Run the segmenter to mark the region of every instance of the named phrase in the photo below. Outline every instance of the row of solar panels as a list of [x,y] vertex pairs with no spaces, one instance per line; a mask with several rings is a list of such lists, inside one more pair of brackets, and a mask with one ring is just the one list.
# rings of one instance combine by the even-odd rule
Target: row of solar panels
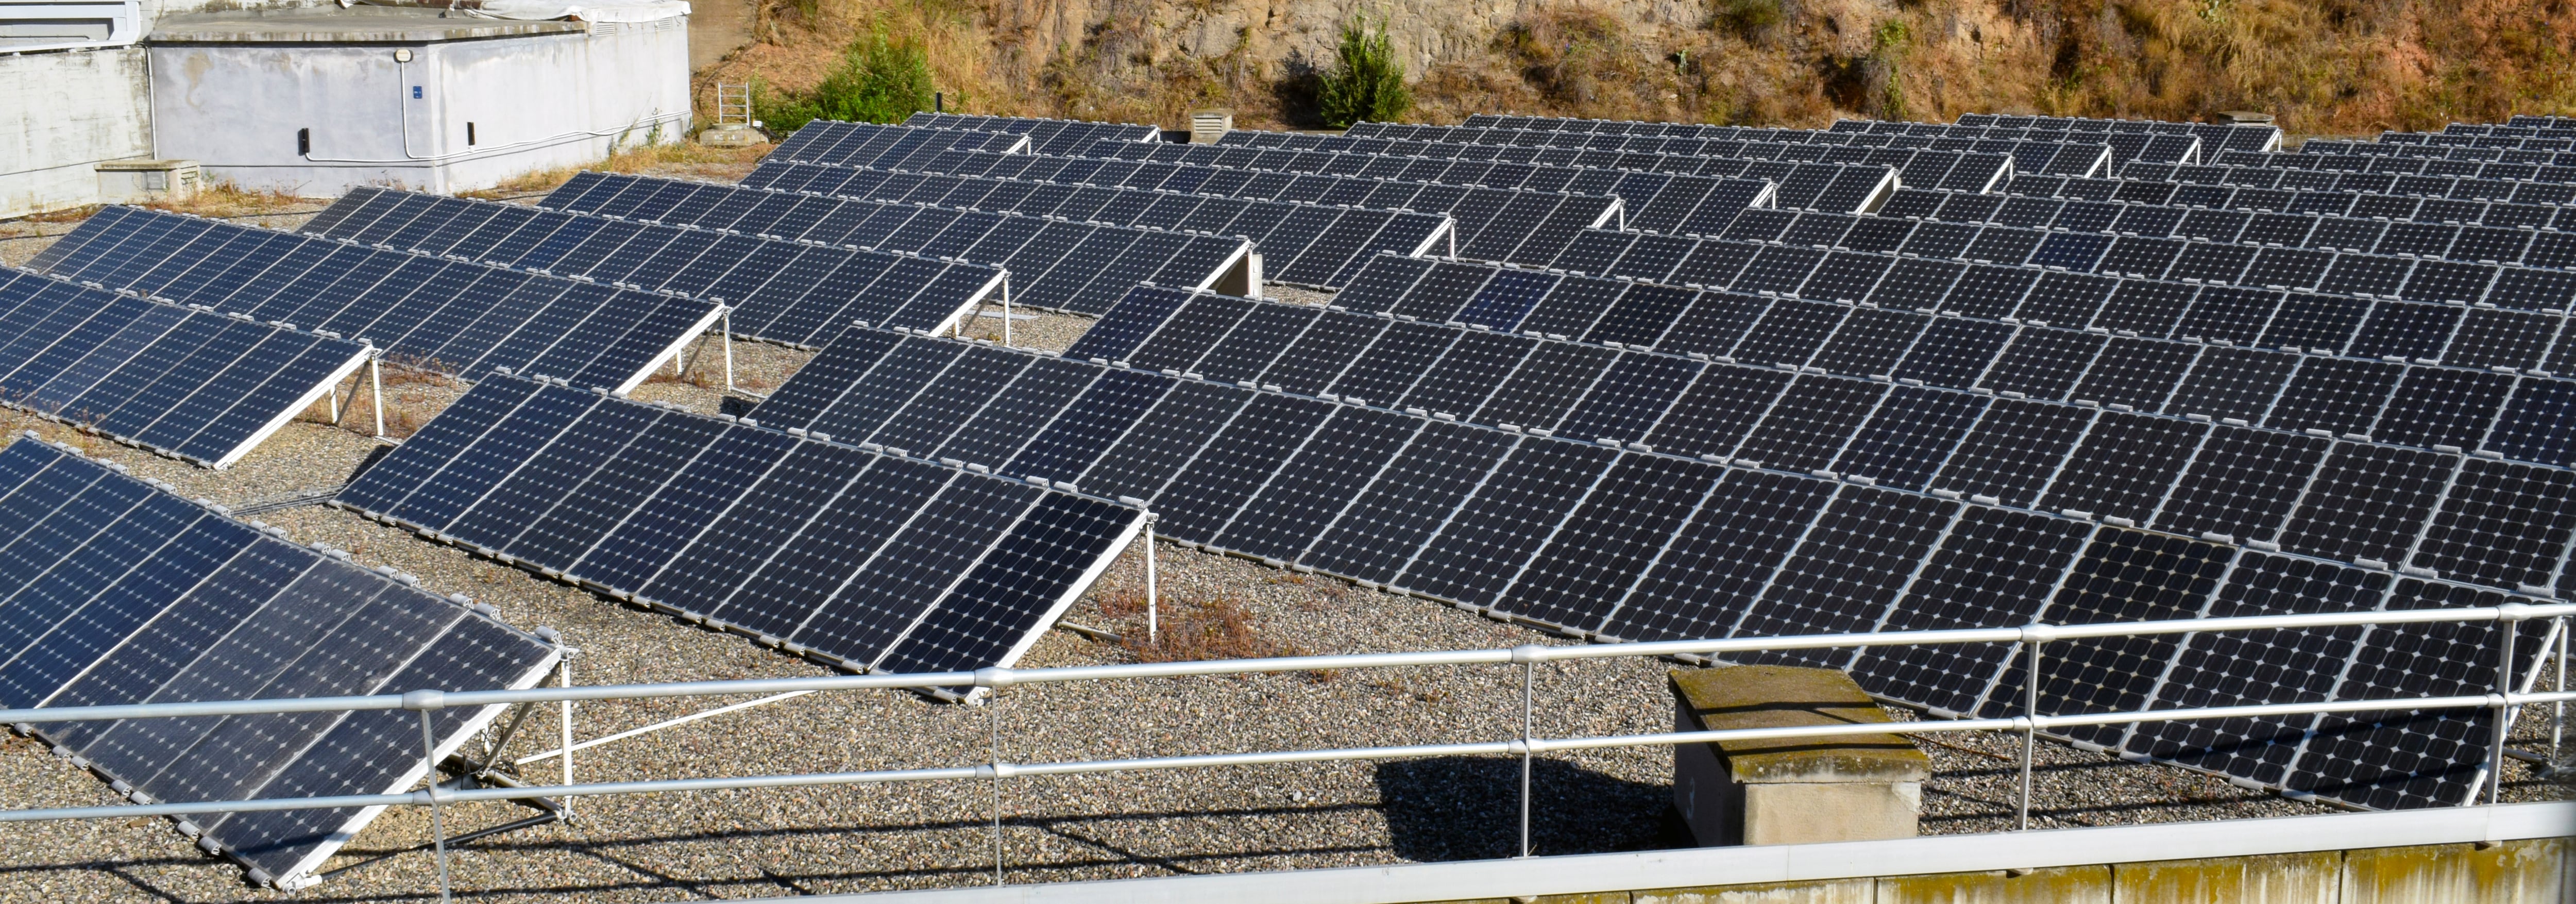
[[2313,214],[2194,208],[2034,196],[2006,196],[1932,192],[1902,189],[1878,212],[1884,217],[1912,217],[1950,222],[1983,223],[2077,232],[2102,232],[2149,237],[2177,236],[2212,242],[2303,247],[2556,268],[2576,267],[2576,233]]
[[[894,672],[965,670],[1014,662],[1144,526],[1141,510],[1032,481],[1021,481],[743,418],[707,416],[537,381],[497,377],[483,382],[336,497],[334,503],[520,567],[851,670]],[[1028,424],[1037,445],[1083,441],[1081,426]]]
[[[1140,386],[1109,404],[1071,404],[1055,417],[1098,421],[1115,442],[1057,478],[1148,500],[1170,537],[1400,589],[1604,639],[1725,636],[2200,615],[2222,582],[2242,593],[2272,587],[2255,576],[2279,569],[2329,572],[2386,587],[2386,573],[2299,557],[2297,548],[2413,533],[2437,505],[2469,505],[2414,492],[2388,507],[2384,478],[2402,465],[2503,472],[2509,466],[2449,455],[2281,433],[1543,342],[1505,334],[1209,296],[1151,305],[1113,309],[1098,330],[1147,337],[1128,357],[1268,366],[1242,385],[1092,364],[1088,372]],[[929,439],[936,454],[978,438],[941,411],[1024,404],[1019,380],[1081,366],[1038,354],[945,341],[851,336],[816,360],[846,392],[802,423]],[[2484,743],[2474,717],[2361,723],[2324,733],[2352,744],[2264,775],[2229,759],[2230,744],[2183,750],[2170,739],[2139,739],[2152,754],[2376,806],[2458,801],[2471,789]],[[2017,496],[2114,511],[2170,505],[2280,533],[2262,549],[2137,531],[2093,513],[2044,514],[1944,485],[1939,495],[1795,468],[1798,450],[1847,448],[1939,475],[1963,474],[1968,491],[2018,483]],[[1948,652],[1940,663],[1788,660],[1851,667],[1876,691],[1948,712],[1971,712],[2017,699],[2008,650]],[[2167,663],[2153,656],[2075,647],[2042,690],[2052,712],[2143,706]],[[1423,393],[1553,411],[1553,436],[1395,408]],[[2427,662],[2373,658],[2358,687],[2434,677],[2490,651],[2473,646]],[[1703,460],[1610,439],[1621,432],[1702,437],[1740,454]],[[2518,517],[2569,495],[2563,471],[2513,472],[2546,488]],[[2499,517],[2473,535],[2446,531],[2444,549],[2470,550],[2516,529]],[[2163,589],[2154,550],[2192,558],[2190,585]],[[1322,378],[1323,395],[1305,399],[1267,382],[1280,373]],[[2355,747],[2405,758],[2346,775]],[[2416,579],[2407,585],[2424,598],[2477,590]],[[2200,662],[2219,671],[2253,670],[2259,662]],[[2000,527],[2044,542],[1992,542]],[[2127,742],[2116,728],[2085,739],[2116,746]],[[1383,401],[1358,397],[1380,382],[1395,387]],[[2425,638],[2390,636],[2382,642],[2411,651]],[[2069,569],[2101,575],[2055,589]],[[811,403],[767,416],[794,424]],[[2130,459],[2142,447],[2155,449],[2153,469]],[[771,405],[806,395],[790,382]],[[2067,470],[2031,465],[2071,455]],[[2237,556],[2254,567],[2220,573]],[[2195,693],[2242,693],[2224,683]]]
[[2201,138],[2210,148],[2268,150],[2278,146],[2281,134],[2277,128],[2259,125],[2196,124],[2127,120],[2095,120],[2053,117],[1990,117],[1976,114],[1964,115],[1956,125],[1839,121],[1830,130],[1768,129],[1688,124],[1475,114],[1461,123],[1466,128],[1530,130],[1691,137],[1732,137],[1763,136],[1754,140],[1845,140],[1858,135],[1901,135],[1946,136],[1954,129],[1987,130],[2016,130],[2066,136],[2065,140],[2095,139],[2120,134],[2190,134]]
[[2488,201],[2551,206],[2567,204],[2572,187],[2563,183],[2497,180],[2451,175],[2413,175],[2391,172],[2360,173],[2328,170],[2210,166],[2173,166],[2139,163],[2119,169],[2121,179],[2302,192],[2331,192],[2470,201]]
[[1066,153],[1102,141],[1155,142],[1161,140],[1161,130],[1151,125],[1105,123],[1054,119],[915,112],[903,125],[947,129],[966,129],[1027,135],[1031,142],[1030,152],[1048,154]]
[[[918,255],[925,265],[985,262],[976,272],[1008,272],[1013,303],[1096,314],[1115,302],[1129,286],[1146,281],[1196,288],[1248,272],[1251,247],[1242,237],[1164,231],[1032,216],[858,200],[615,174],[583,174],[548,195],[547,205],[584,222],[607,224],[626,219],[628,229],[720,238],[761,235],[775,250],[768,261],[745,261],[740,268],[796,285],[816,279],[785,263],[797,253],[835,251],[842,245]],[[869,322],[936,330],[982,302],[978,293],[967,306],[940,311],[941,319],[912,318],[913,306],[897,312],[903,322],[876,319]],[[847,317],[797,322],[809,338],[780,341],[824,342]]]
[[798,159],[844,161],[856,165],[902,169],[911,159],[929,157],[948,150],[985,151],[995,153],[1030,153],[1027,136],[1000,132],[907,127],[819,120],[799,129],[763,159]]
[[[1361,153],[1383,153],[1408,147],[1415,142],[1531,148],[1582,149],[1684,156],[1707,155],[1741,156],[1717,151],[1744,148],[1770,148],[1931,150],[2004,154],[2041,161],[2049,160],[2032,146],[2070,144],[2066,137],[1965,129],[1966,134],[1937,137],[1899,137],[1881,134],[1804,133],[1810,140],[1757,141],[1740,138],[1689,138],[1451,126],[1415,126],[1360,122],[1345,133],[1352,142],[1314,142],[1316,148]],[[2141,133],[2081,138],[2072,144],[2106,147],[2114,165],[2140,159],[2170,163],[2197,163],[2203,159],[2201,140],[2193,135],[2153,135]],[[1301,147],[1305,142],[1265,143],[1267,139],[1246,139],[1239,147]],[[1811,154],[1818,152],[1781,150],[1772,153]]]
[[[1376,262],[1339,304],[1350,312],[1511,332],[1849,379],[1926,386],[2266,426],[2285,431],[2318,430],[2408,446],[2465,448],[2519,461],[2567,465],[2575,440],[2557,436],[2552,424],[2576,398],[2576,384],[2538,366],[2576,364],[2576,343],[2551,344],[2561,318],[2523,313],[2393,304],[2362,308],[2331,299],[2276,300],[2238,292],[1984,268],[1902,267],[1863,305],[1448,263],[1387,259]],[[2236,324],[2258,321],[2245,340],[2201,336]]]
[[2266,153],[2226,152],[2207,164],[2244,169],[2275,169],[2362,172],[2404,175],[2445,176],[2477,180],[2561,184],[2576,183],[2576,154],[2567,165],[2528,160],[2484,162],[2471,160],[2410,156],[2369,156],[2327,153],[2316,151]]
[[[2012,174],[2004,157],[1971,168],[1965,181],[1944,176],[1944,163],[1966,168],[1973,158],[1926,158],[1935,152],[1872,151],[1867,162],[1897,167],[1906,186],[1956,191],[2115,199],[2150,204],[2257,210],[2289,210],[2357,216],[2468,222],[2510,226],[2576,227],[2576,214],[2556,205],[2574,186],[2290,170],[2246,170],[2130,164],[2120,179]],[[1102,149],[1141,159],[1212,162],[1224,166],[1246,165],[1247,154],[1275,155],[1256,162],[1286,172],[1404,173],[1466,183],[1602,191],[1615,171],[1660,172],[1676,169],[1785,179],[1776,162],[1632,155],[1588,161],[1581,170],[1526,163],[1457,162],[1453,164],[1434,159],[1162,145],[1120,146]],[[2449,193],[2530,197],[2532,203],[2447,200]],[[2402,177],[2426,196],[2385,194]],[[2239,174],[2264,186],[2224,184]],[[1785,190],[1781,207],[1813,206],[1790,203]],[[1917,155],[1914,161],[1895,159],[1906,152]],[[1916,169],[1915,163],[1927,160],[1932,169]]]
[[[1237,236],[1249,239],[1263,256],[1264,281],[1337,288],[1359,261],[1384,249],[1411,255],[1469,247],[1502,209],[1472,211],[1486,215],[1472,223],[1441,216],[1446,211],[1404,212],[1400,205],[1328,205],[1270,200],[1241,200],[1214,195],[988,176],[906,172],[772,161],[762,164],[741,183],[753,188],[1108,223],[1125,226]],[[1578,230],[1614,220],[1610,199],[1549,195],[1532,198],[1545,205],[1538,218],[1540,230],[1556,236],[1546,247],[1560,248]],[[1060,160],[1026,155],[970,155],[976,161]],[[1545,257],[1547,251],[1533,248],[1531,258]],[[1515,226],[1528,239],[1528,226]]]
[[[2301,148],[2309,153],[2417,156],[2472,160],[2511,160],[2517,162],[2545,162],[2555,159],[2557,154],[2576,148],[2576,129],[2517,129],[2507,126],[2453,124],[2440,133],[2386,131],[2371,140],[2312,139]],[[2509,131],[2454,131],[2462,129],[2500,129]]]
[[317,335],[234,316],[90,288],[60,278],[0,269],[0,360],[0,397],[12,406],[210,467],[228,467],[370,359],[374,351],[363,343]]
[[[1109,161],[1024,155],[965,155],[922,173],[897,173],[818,164],[767,162],[743,180],[748,186],[856,197],[946,197],[943,203],[1167,229],[1213,232],[1248,237],[1264,256],[1265,280],[1338,288],[1356,265],[1377,252],[1461,254],[1482,259],[1545,261],[1582,229],[1618,222],[1617,198],[1594,195],[1464,188],[1410,182],[1287,176],[1210,168],[1141,167]],[[1770,201],[1770,184],[1738,179],[1726,196],[1706,201],[1713,211]],[[1195,182],[1196,192],[1147,187]],[[1125,172],[1125,183],[1107,182]]]
[[[0,571],[0,605],[10,614],[0,638],[0,707],[73,706],[403,693],[419,688],[519,688],[536,683],[562,653],[554,643],[501,624],[489,607],[429,594],[408,574],[354,565],[345,551],[293,543],[278,529],[232,519],[223,509],[183,498],[172,488],[31,436],[0,450],[0,554],[14,565]],[[440,757],[456,750],[499,713],[497,707],[53,723],[22,727],[138,803],[401,793],[425,775],[423,715]],[[254,882],[294,889],[382,808],[216,813],[186,817],[177,824],[204,849],[242,862]]]
[[[2566,271],[2328,251],[1965,224],[1822,216],[1810,221],[1788,211],[1746,211],[1726,238],[1643,236],[1602,231],[1577,241],[1552,266],[1595,273],[1616,254],[1636,253],[1642,262],[1625,265],[1638,279],[1665,267],[1662,283],[1746,286],[1745,291],[1802,292],[1821,299],[1859,298],[1884,273],[1941,260],[2091,273],[2171,283],[2177,291],[2230,286],[2276,298],[2291,289],[2337,295],[2565,313],[2576,293],[2576,275]],[[1788,230],[1804,224],[1810,230],[1792,237]]]
[[[1769,160],[1791,162],[1863,162],[1877,156],[1936,154],[1935,160],[1955,154],[2010,158],[2013,171],[2078,176],[2102,174],[2113,164],[2106,145],[2027,142],[1948,148],[1908,149],[1848,147],[1787,142],[1707,141],[1690,148],[1622,151],[1566,148],[1539,148],[1381,139],[1350,139],[1306,133],[1234,132],[1219,146],[1262,150],[1444,159],[1485,160],[1549,167],[1579,166],[1709,174],[1735,160]],[[1265,163],[1293,158],[1264,158]],[[1963,183],[1969,176],[1955,177]]]
[[623,393],[715,323],[723,308],[718,304],[299,234],[116,206],[91,217],[31,261],[31,266],[58,276],[323,335],[368,342],[398,362],[474,379],[498,369],[558,375]]
[[1655,169],[1665,158],[1640,155],[1633,165],[1585,167],[1306,151],[1294,152],[1203,146],[1160,145],[1135,147],[1103,145],[1093,148],[1094,156],[1209,169],[1266,171],[1257,178],[1290,179],[1280,191],[1296,191],[1294,179],[1300,174],[1620,196],[1634,212],[1669,178],[1695,177],[1760,179],[1780,184],[1779,206],[1859,212],[1869,209],[1889,186],[1878,173],[1893,169],[1906,184],[1946,185],[1965,191],[1990,191],[2009,170],[2009,160],[1999,155],[1961,155],[1944,152],[1893,152],[1873,154],[1867,160],[1827,163],[1710,158],[1679,173]]

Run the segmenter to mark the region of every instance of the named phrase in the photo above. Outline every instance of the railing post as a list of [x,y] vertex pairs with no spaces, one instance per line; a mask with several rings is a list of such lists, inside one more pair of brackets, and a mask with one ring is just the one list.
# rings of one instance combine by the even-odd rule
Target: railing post
[[[2557,639],[2554,672],[2555,691],[2562,693],[2566,690],[2567,653],[2570,641],[2568,634],[2569,625],[2566,616],[2560,616],[2555,619],[2554,632]],[[2551,759],[2554,766],[2560,760],[2565,714],[2565,700],[2552,702],[2554,709],[2552,723],[2551,748]]]
[[2513,689],[2513,651],[2517,637],[2520,618],[2519,604],[2506,604],[2504,615],[2496,620],[2498,641],[2494,714],[2494,725],[2490,738],[2488,797],[2490,804],[2500,804],[2503,781],[2504,754],[2511,730],[2512,707],[2507,700]]
[[428,795],[430,800],[433,820],[433,841],[437,864],[441,902],[452,901],[450,873],[443,822],[443,810],[438,793],[439,777],[434,749],[434,737],[429,709],[424,708],[419,710]]
[[1531,827],[1532,805],[1532,776],[1534,765],[1534,750],[1529,746],[1533,736],[1533,704],[1535,657],[1523,661],[1522,715],[1520,739],[1522,743],[1519,829],[1519,856],[1525,858],[1532,856]]
[[985,703],[988,714],[990,760],[992,776],[990,785],[991,831],[994,870],[993,885],[998,886],[1006,884],[1001,799],[1002,763],[999,750],[999,711],[1000,689],[994,686]]
[[2025,680],[2025,709],[2026,723],[2019,767],[2019,792],[2017,798],[2017,831],[2029,829],[2035,758],[2037,720],[2040,715],[2040,676],[2045,632],[2043,623],[2035,623],[2024,632],[2027,660]]
[[[573,715],[574,701],[568,699],[561,702],[560,732],[561,738],[561,783],[569,788],[574,781],[573,750]],[[560,687],[568,689],[572,686],[571,652],[568,648],[559,662]],[[560,819],[569,823],[574,818],[572,809],[573,795],[566,794],[561,799]]]

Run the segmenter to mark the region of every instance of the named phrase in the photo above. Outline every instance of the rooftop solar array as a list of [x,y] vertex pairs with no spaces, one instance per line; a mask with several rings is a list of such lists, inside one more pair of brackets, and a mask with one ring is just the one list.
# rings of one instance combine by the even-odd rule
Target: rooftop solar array
[[[343,491],[334,503],[520,567],[847,669],[898,672],[965,670],[1013,663],[1144,526],[1139,509],[1055,487],[744,419],[699,415],[539,381],[499,377],[484,381]],[[1040,445],[1084,437],[1082,424],[1060,424],[1035,433]]]
[[[2576,274],[2561,270],[2379,254],[2095,232],[2057,231],[2017,226],[1747,210],[1715,238],[1660,237],[1636,245],[1652,249],[1654,263],[1679,264],[1685,257],[1700,260],[1657,281],[1727,285],[1744,278],[1761,278],[1760,288],[1791,292],[1836,251],[1875,258],[1843,257],[1825,298],[1856,298],[1905,256],[2173,281],[2536,310],[2563,311],[2576,293]],[[1626,243],[1596,230],[1575,241],[1553,266],[1592,273],[1627,271],[1603,268]]]
[[0,360],[0,398],[15,407],[209,467],[228,467],[292,418],[322,398],[373,355],[369,346],[238,317],[114,293],[23,271],[0,269]]
[[2267,151],[2279,148],[2282,132],[2278,127],[2267,124],[2228,123],[2224,124],[2182,123],[2161,121],[1983,114],[1962,114],[1956,124],[1962,127],[1996,129],[2021,129],[2036,133],[2062,132],[2071,136],[2131,133],[2173,134],[2187,132],[2200,137],[2211,151],[2232,150]]
[[905,168],[914,159],[926,159],[948,151],[986,151],[1000,153],[1028,153],[1030,146],[1027,136],[998,132],[898,126],[816,120],[792,135],[769,154],[767,159],[788,159],[885,168]]
[[2248,211],[2031,196],[2008,197],[1901,189],[1880,214],[1965,223],[1988,223],[2021,228],[2108,234],[2145,239],[2176,237],[2207,242],[2304,248],[2563,269],[2576,265],[2576,233],[2305,213]]
[[[911,202],[982,211],[1244,237],[1264,256],[1264,280],[1335,288],[1358,263],[1382,250],[1416,256],[1450,246],[1452,223],[1439,212],[1410,212],[1374,206],[1330,205],[1264,200],[1246,201],[1203,194],[965,174],[915,173],[774,161],[765,163],[742,182],[747,187],[889,202]],[[1613,218],[1609,198],[1588,198],[1589,206],[1561,196],[1551,196],[1541,230],[1554,223],[1559,246],[1579,230]],[[1028,155],[971,155],[976,162],[1066,160]]]
[[[2280,130],[2268,125],[2210,124],[2024,116],[1963,115],[1956,124],[1840,120],[1827,130],[1767,129],[1728,126],[1479,114],[1468,117],[1460,128],[1473,129],[1566,132],[1589,134],[1741,138],[1757,136],[1754,140],[1841,141],[1852,135],[1918,138],[1985,138],[2007,133],[2016,138],[2103,142],[2122,135],[2191,135],[2211,149],[2269,150],[2278,147]],[[1389,124],[1361,124],[1353,128],[1403,128]]]
[[[408,574],[356,565],[339,549],[291,543],[275,528],[235,520],[217,508],[31,436],[0,450],[0,554],[12,563],[0,580],[0,705],[12,708],[403,693],[417,688],[525,688],[541,678],[560,654],[556,646],[498,622],[487,607],[429,594]],[[399,793],[426,775],[420,714],[394,710],[61,723],[22,727],[138,803]],[[293,889],[382,808],[220,813],[178,823],[203,849],[244,863],[254,881]],[[456,749],[498,713],[498,706],[439,709],[428,713],[440,757]]]
[[1158,142],[1162,139],[1160,129],[1151,125],[1106,123],[1051,119],[916,112],[904,122],[905,126],[976,130],[1026,135],[1030,140],[1029,153],[1060,154],[1101,141]]
[[2309,185],[2301,189],[2225,184],[2236,170],[2222,167],[2171,167],[2132,163],[2119,179],[2068,179],[2057,177],[2014,176],[2000,188],[2006,193],[2264,212],[2281,211],[2409,221],[2450,222],[2511,227],[2576,228],[2576,215],[2567,214],[2553,202],[2527,203],[2388,193],[2390,176],[2382,174],[2324,173],[2294,170],[2254,170],[2264,185]]
[[31,261],[31,266],[57,275],[320,335],[371,343],[387,360],[476,379],[497,369],[562,376],[584,385],[627,391],[717,322],[721,305],[349,242],[126,207],[111,207],[90,218]]
[[[2576,182],[2576,152],[2516,155],[2541,159],[2484,161],[2462,157],[2372,156],[2351,154],[2348,147],[2329,143],[2312,150],[2273,153],[2229,152],[2210,162],[2237,169],[2277,169],[2388,173],[2401,176],[2448,177],[2461,180],[2527,182],[2563,185]],[[2339,148],[2348,151],[2342,154],[2332,153]]]
[[[853,318],[926,329],[945,328],[1000,293],[1005,274],[996,266],[925,258],[907,254],[857,250],[839,245],[800,244],[771,238],[363,187],[350,193],[302,227],[310,233],[367,244],[383,244],[423,254],[469,259],[639,292],[662,293],[730,305],[727,327],[735,334],[793,345],[817,344],[828,339],[824,325]],[[574,182],[586,185],[600,177],[586,173]]]
[[[982,430],[942,411],[1019,399],[1009,373],[1127,383],[1116,405],[1062,408],[1109,412],[1106,450],[1032,465],[996,464],[1147,501],[1165,534],[1186,543],[1346,577],[1600,640],[1820,633],[2309,611],[2331,586],[2358,608],[2451,605],[2554,590],[2571,531],[2557,511],[2576,486],[2564,469],[2230,420],[1940,385],[2032,366],[1955,361],[1973,330],[1961,321],[1899,348],[1929,376],[1879,380],[1479,328],[1483,325],[1140,289],[1062,357],[854,329],[755,415],[928,439],[943,455],[987,441]],[[2320,687],[2248,686],[2273,654],[2200,639],[2053,645],[2041,691],[2049,712],[2248,702],[2296,693],[2478,693],[2494,652],[2488,628],[2442,626],[2333,633]],[[2488,716],[2423,714],[2072,733],[2072,740],[2373,807],[2464,801],[2482,775]],[[1784,654],[1775,660],[1851,668],[1873,691],[1947,714],[2012,712],[2021,696],[2013,649]],[[1609,281],[1625,323],[1667,319],[1666,334],[1742,317],[1744,298]],[[1528,272],[1486,267],[1492,281],[1465,305],[1528,289],[1502,287]],[[1371,265],[1442,274],[1460,266],[1382,257]],[[1398,291],[1395,309],[1421,309],[1416,292]],[[2089,370],[2060,366],[2049,379],[2071,382]]]
[[[1007,270],[1013,303],[1089,314],[1104,310],[1132,286],[1145,281],[1188,288],[1208,287],[1246,267],[1252,246],[1240,237],[1197,234],[904,203],[877,202],[643,177],[584,174],[549,195],[548,204],[562,210],[697,227],[711,237],[727,232],[789,240],[779,248],[847,245],[916,254],[928,259],[914,268],[970,261]],[[813,341],[820,341],[845,319],[813,322]],[[761,275],[777,265],[745,262],[739,266]],[[932,325],[895,323],[933,330]]]

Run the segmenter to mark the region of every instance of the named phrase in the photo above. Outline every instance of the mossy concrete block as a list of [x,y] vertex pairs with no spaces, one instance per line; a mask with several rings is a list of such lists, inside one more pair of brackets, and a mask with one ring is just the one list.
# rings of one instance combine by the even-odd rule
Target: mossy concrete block
[[[1999,871],[1891,877],[1878,880],[1875,904],[2111,904],[2114,900],[2110,866],[2040,868],[2018,876]],[[1997,844],[2009,844],[2010,840],[1998,838]]]
[[2113,866],[2115,898],[2121,904],[2205,904],[2209,902],[2242,902],[2246,904],[2336,904],[2343,857],[2334,851],[2291,854],[2118,864]]
[[[1929,773],[1929,760],[1902,735],[1878,733],[1830,738],[1728,741],[1675,747],[1674,801],[1702,845],[1814,843],[1915,837],[1923,782]],[[1676,731],[1889,723],[1893,722],[1847,675],[1837,670],[1769,666],[1672,670]]]
[[1716,887],[1670,889],[1636,892],[1633,896],[1633,904],[1874,904],[1876,883],[1872,878],[1771,883]]
[[2568,838],[2507,841],[2482,850],[2470,844],[2438,845],[2353,850],[2345,853],[2340,904],[2446,904],[2450,902],[2479,902],[2483,904],[2563,904],[2576,889],[2570,887],[2571,855],[2576,855]]

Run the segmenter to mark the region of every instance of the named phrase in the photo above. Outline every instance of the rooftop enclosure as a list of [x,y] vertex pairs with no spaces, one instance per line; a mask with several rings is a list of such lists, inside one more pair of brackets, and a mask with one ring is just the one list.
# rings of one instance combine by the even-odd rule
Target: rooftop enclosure
[[153,110],[160,156],[199,159],[209,179],[314,197],[333,197],[358,185],[392,185],[441,193],[484,188],[521,172],[597,161],[616,145],[675,140],[689,127],[685,4],[665,3],[638,21],[444,19],[438,10],[357,6],[196,14],[162,19],[150,39]]
[[209,181],[325,198],[366,183],[447,192],[483,188],[520,173],[596,161],[616,146],[678,139],[690,127],[686,2],[643,0],[605,4],[483,3],[471,14],[426,6],[334,5],[235,8],[239,3],[33,2],[0,0],[0,218],[127,199],[99,181],[99,162],[163,158],[200,161]]

